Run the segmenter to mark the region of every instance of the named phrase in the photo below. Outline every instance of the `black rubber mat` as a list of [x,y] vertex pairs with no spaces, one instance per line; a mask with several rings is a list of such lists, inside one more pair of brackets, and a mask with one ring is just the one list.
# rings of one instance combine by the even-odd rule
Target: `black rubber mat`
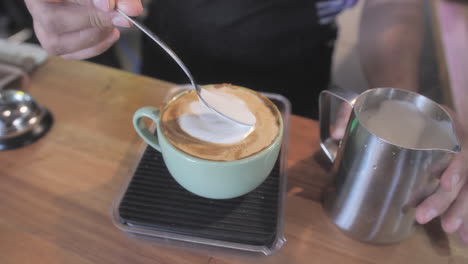
[[172,178],[164,164],[161,154],[148,146],[141,160],[119,206],[119,214],[124,224],[175,234],[181,234],[201,238],[259,246],[271,247],[276,237],[278,210],[278,196],[280,180],[279,165],[278,161],[268,178],[255,190],[243,196],[232,199],[222,200],[209,199],[197,196],[185,190]]

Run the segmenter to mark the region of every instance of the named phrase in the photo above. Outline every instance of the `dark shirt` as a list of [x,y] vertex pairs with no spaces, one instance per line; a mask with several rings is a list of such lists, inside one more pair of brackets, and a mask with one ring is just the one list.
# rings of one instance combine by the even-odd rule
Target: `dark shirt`
[[[155,0],[151,3],[149,14],[145,22],[157,34],[171,46],[189,68],[197,81],[202,84],[226,82],[247,87],[259,91],[264,91],[282,94],[291,101],[294,113],[308,117],[317,118],[318,93],[327,87],[330,77],[331,59],[336,30],[333,23],[322,24],[317,12],[316,1],[309,0]],[[188,79],[178,67],[157,45],[146,38],[143,38],[143,74],[178,83],[187,83]]]

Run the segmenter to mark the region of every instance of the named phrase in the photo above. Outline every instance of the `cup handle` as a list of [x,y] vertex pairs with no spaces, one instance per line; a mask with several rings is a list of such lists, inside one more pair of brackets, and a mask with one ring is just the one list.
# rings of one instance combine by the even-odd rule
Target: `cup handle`
[[352,91],[341,88],[337,86],[332,86],[327,90],[325,90],[320,93],[319,102],[319,115],[320,137],[320,144],[321,148],[332,163],[335,159],[338,152],[338,143],[333,140],[330,135],[331,113],[331,98],[338,99],[348,104],[353,107],[355,100],[359,94],[355,93]]
[[161,152],[159,141],[157,135],[152,133],[145,124],[141,118],[145,117],[149,118],[155,122],[158,127],[160,119],[159,116],[160,110],[154,107],[147,106],[139,109],[134,113],[133,118],[133,125],[140,137],[144,139],[144,141],[157,150]]

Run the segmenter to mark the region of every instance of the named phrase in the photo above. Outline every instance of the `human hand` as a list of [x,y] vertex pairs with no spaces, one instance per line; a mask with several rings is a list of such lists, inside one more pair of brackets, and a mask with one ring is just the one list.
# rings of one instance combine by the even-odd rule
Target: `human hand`
[[331,131],[331,135],[332,139],[337,141],[342,139],[343,138],[345,134],[348,121],[352,111],[352,106],[347,103],[341,103],[341,105],[339,106],[336,119],[335,124]]
[[141,14],[143,10],[141,0],[25,0],[26,5],[33,18],[34,28],[38,39],[43,47],[47,50],[50,55],[60,56],[66,59],[86,59],[101,54],[113,45],[120,38],[120,33],[116,27],[130,27],[130,23],[117,13],[114,9],[118,8],[130,16],[137,16]]
[[[457,232],[463,241],[468,244],[468,154],[468,129],[464,129],[459,121],[454,119],[458,137],[462,145],[462,152],[456,155],[447,168],[442,174],[440,180],[440,184],[437,190],[420,204],[416,210],[416,219],[420,224],[424,224],[441,215],[441,222],[443,230],[448,233],[453,233]],[[453,117],[456,115],[452,112]]]

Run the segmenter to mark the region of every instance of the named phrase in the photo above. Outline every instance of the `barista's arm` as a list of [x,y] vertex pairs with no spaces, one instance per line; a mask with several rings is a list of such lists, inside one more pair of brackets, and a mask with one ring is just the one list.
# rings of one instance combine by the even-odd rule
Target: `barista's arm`
[[[423,5],[425,1],[417,0],[368,0],[365,5],[361,22],[359,50],[361,62],[370,87],[396,87],[415,91],[417,90],[419,58],[423,39]],[[416,211],[417,221],[423,224],[438,216],[442,216],[442,227],[447,232],[458,232],[464,241],[468,244],[468,125],[457,122],[457,127],[463,146],[463,152],[454,159],[448,168],[441,176],[441,184],[437,191],[420,204]],[[464,107],[457,110],[458,119],[468,116],[468,108]],[[468,83],[466,89],[457,89],[458,93],[468,93]],[[455,93],[453,97],[464,96]]]
[[[393,87],[415,91],[417,90],[418,78],[418,70],[419,56],[422,45],[423,35],[423,1],[419,0],[367,0],[364,5],[360,26],[358,49],[363,70],[369,86],[373,88],[378,87]],[[339,110],[338,117],[335,128],[332,132],[333,139],[341,139],[344,135],[346,126],[351,109],[344,105]]]
[[418,0],[370,0],[366,1],[361,19],[358,48],[361,62],[365,75],[370,87],[394,87],[416,91],[418,79],[418,65],[423,36],[423,7],[424,1]]

